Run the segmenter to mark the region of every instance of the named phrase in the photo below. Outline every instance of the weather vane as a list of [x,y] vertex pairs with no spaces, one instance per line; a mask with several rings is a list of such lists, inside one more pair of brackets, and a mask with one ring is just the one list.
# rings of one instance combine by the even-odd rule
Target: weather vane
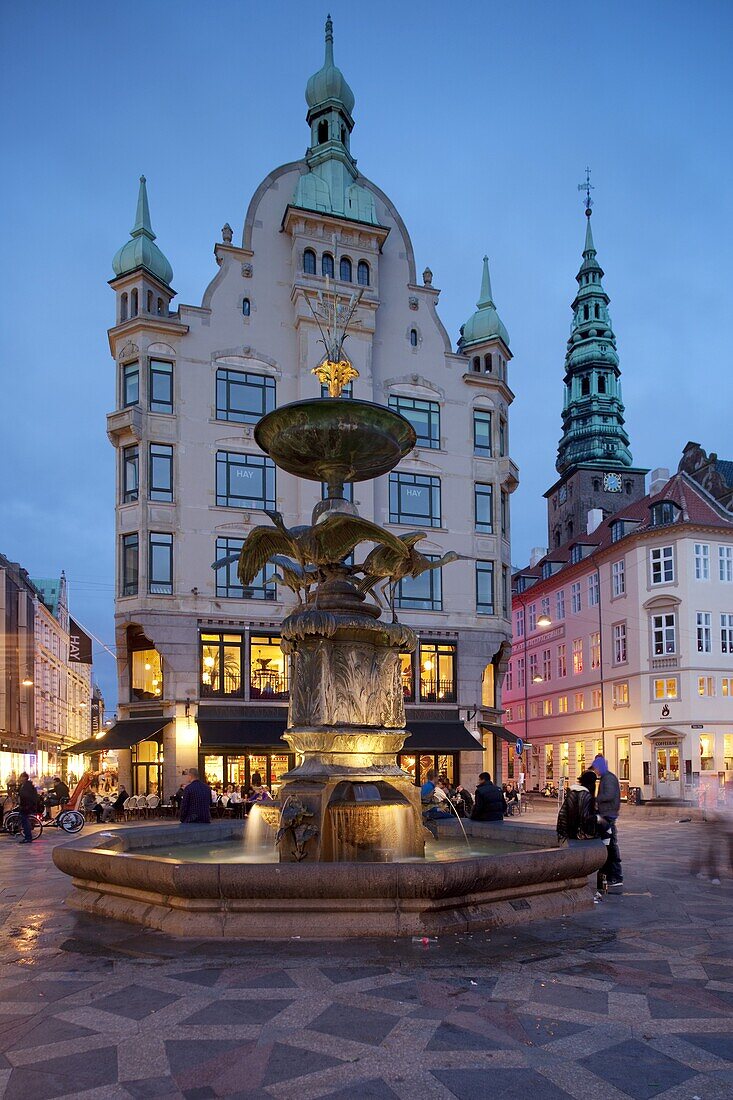
[[[320,364],[312,369],[311,373],[315,374],[323,385],[328,385],[329,397],[339,397],[343,389],[349,382],[358,377],[359,373],[344,353],[343,347],[348,328],[351,323],[363,293],[362,288],[347,299],[340,298],[338,294],[330,289],[330,283],[327,275],[325,292],[318,291],[314,306],[310,297],[306,296],[307,302],[321,334],[321,342],[325,349],[325,355]],[[361,322],[358,320],[353,322],[352,328]]]
[[590,177],[591,171],[589,167],[585,168],[586,178],[584,183],[578,184],[578,191],[585,191],[585,212],[588,217],[591,215],[591,209],[593,205],[593,201],[590,194],[594,187],[590,182]]

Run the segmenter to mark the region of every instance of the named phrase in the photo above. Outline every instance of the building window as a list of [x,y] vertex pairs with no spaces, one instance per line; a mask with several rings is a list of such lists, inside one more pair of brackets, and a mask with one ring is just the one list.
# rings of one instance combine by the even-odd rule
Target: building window
[[216,419],[244,423],[256,423],[260,418],[274,409],[276,397],[276,383],[272,377],[219,367],[216,376],[216,394],[217,398]]
[[[617,773],[618,779],[628,781],[630,777],[629,764],[630,764],[629,755],[629,737],[621,737],[617,739]],[[628,701],[628,692],[626,702],[618,705],[627,705]],[[621,687],[628,685],[617,685]]]
[[572,643],[572,665],[574,674],[580,674],[583,670],[583,643],[582,639],[574,639]]
[[656,679],[653,682],[653,692],[655,700],[674,699],[678,698],[678,682],[676,677]]
[[412,347],[416,348],[418,345],[418,334],[416,328],[411,328],[409,336],[411,348]]
[[552,716],[553,710],[552,699],[545,699],[542,703],[542,713],[544,717]]
[[474,356],[472,359],[472,371],[476,373],[481,373],[481,361],[480,356]]
[[417,440],[416,445],[423,448],[440,449],[440,408],[437,402],[422,400],[400,395],[389,395],[389,407],[398,412],[408,420],[416,432]]
[[139,552],[139,538],[137,533],[122,535],[121,544],[121,596],[129,596],[138,594]]
[[528,625],[529,633],[534,632],[537,628],[537,610],[536,603],[532,603],[529,607],[528,612]]
[[559,679],[567,676],[567,665],[566,644],[562,643],[558,645],[557,654],[557,675]]
[[[353,398],[353,387],[352,382],[348,382],[343,388],[340,395],[341,399],[349,399]],[[328,385],[322,383],[321,387],[321,391],[320,395],[322,399],[330,399]]]
[[419,648],[420,680],[420,700],[427,703],[446,702],[456,702],[455,680],[455,668],[456,646],[451,643],[421,641]]
[[499,417],[499,457],[505,457],[507,454],[507,423],[503,417]]
[[491,353],[486,353],[484,356],[484,373],[493,373],[493,359]]
[[170,445],[151,443],[149,451],[149,497],[150,501],[173,502],[173,447]]
[[517,689],[522,689],[525,685],[525,661],[524,657],[518,657],[516,661],[517,685]]
[[124,447],[122,454],[122,499],[124,503],[137,501],[139,494],[139,449],[137,445]]
[[474,504],[475,528],[477,532],[486,533],[493,533],[493,485],[482,483],[474,483]]
[[[581,775],[585,770],[585,741],[579,741],[575,743],[576,766],[576,777]],[[566,709],[563,713],[567,713],[567,706]]]
[[581,561],[583,555],[582,552],[582,547],[578,544],[576,544],[571,547],[570,554],[570,564],[576,564]]
[[715,771],[714,748],[714,735],[700,735],[699,741],[700,751],[700,771]]
[[128,297],[127,293],[122,293],[120,300],[120,322],[124,322],[128,316]]
[[627,659],[627,628],[626,623],[619,623],[613,625],[613,645],[614,663],[615,665],[626,663]]
[[542,681],[542,677],[539,675],[538,666],[538,656],[535,652],[529,655],[529,678],[531,683],[538,683]]
[[132,649],[129,654],[131,699],[135,701],[148,701],[161,698],[163,694],[163,685],[162,662],[159,652],[153,646],[145,649]]
[[149,315],[153,313],[153,294],[151,290],[148,290],[146,296],[146,311]]
[[128,407],[139,403],[140,398],[139,375],[139,366],[137,362],[124,364],[122,371],[122,401],[123,407]]
[[729,546],[719,546],[719,577],[720,581],[728,583],[733,582],[733,547]]
[[715,681],[714,677],[708,676],[698,676],[698,695],[706,697],[715,697]]
[[169,362],[151,359],[149,370],[150,387],[149,398],[149,407],[152,412],[173,413],[173,364]]
[[598,572],[593,572],[588,578],[588,602],[589,606],[597,606],[599,602],[599,576]]
[[679,514],[680,510],[678,506],[672,502],[664,501],[653,505],[651,508],[651,522],[653,526],[658,526],[670,524],[675,522]]
[[600,688],[594,688],[591,692],[591,709],[600,709],[602,705],[602,692]]
[[628,682],[622,682],[613,684],[613,705],[617,707],[622,706],[628,706],[629,702]]
[[556,592],[556,617],[558,621],[564,620],[566,615],[565,608],[565,594],[564,589],[561,589]]
[[502,615],[505,620],[510,620],[510,589],[509,570],[507,566],[502,566]]
[[288,699],[288,672],[287,659],[281,649],[279,636],[271,634],[254,635],[250,636],[250,699],[263,698],[278,700]]
[[[442,611],[442,568],[426,570],[417,577],[406,577],[397,583],[395,603],[398,608],[421,610]],[[438,555],[426,555],[429,561],[433,562],[438,560]]]
[[149,536],[149,563],[148,590],[150,594],[171,595],[173,591],[173,535],[168,533],[151,532]]
[[131,291],[130,300],[131,304],[130,313],[131,317],[134,317],[138,315],[139,307],[138,309],[139,296],[137,288],[135,288]]
[[370,286],[370,269],[369,265],[366,261],[362,260],[358,262],[357,271],[357,279],[358,285],[366,287]]
[[163,316],[164,312],[164,305],[162,297],[157,297],[157,316]]
[[411,523],[420,526],[441,527],[441,486],[439,477],[404,473],[391,473],[389,479],[390,501],[390,523]]
[[624,520],[618,520],[611,523],[610,528],[612,542],[618,542],[624,535]]
[[552,676],[551,661],[551,649],[548,648],[543,650],[542,657],[543,675],[543,681],[548,682],[550,681]]
[[339,266],[339,276],[341,281],[346,282],[352,282],[352,265],[350,259],[346,257],[342,257]]
[[611,570],[612,592],[612,597],[616,598],[625,595],[625,560],[623,559],[612,564]]
[[545,744],[545,775],[546,781],[551,781],[554,777],[554,746],[551,744]]
[[220,696],[242,697],[243,693],[244,640],[241,634],[216,633],[202,633],[200,637],[200,688],[202,697]]
[[414,666],[413,653],[409,652],[400,653],[401,678],[402,688],[405,701],[410,702],[415,702],[415,689]]
[[733,654],[733,614],[727,613],[720,613],[720,626],[721,652],[727,654]]
[[576,692],[574,696],[574,710],[577,712],[581,712],[585,710],[585,697],[584,692]]
[[550,597],[546,596],[541,598],[540,603],[540,611],[541,617],[549,619],[550,617]]
[[666,546],[664,547],[650,549],[651,576],[651,582],[653,585],[674,582],[674,571],[673,546]]
[[494,563],[490,561],[476,561],[476,609],[478,614],[495,615],[494,598]]
[[590,634],[590,666],[592,670],[600,669],[601,661],[601,641],[599,632],[594,632]]
[[705,612],[696,612],[696,630],[697,648],[698,652],[703,652],[708,653],[712,652],[712,617],[711,613]]
[[334,277],[334,260],[332,255],[327,252],[323,252],[321,260],[321,270],[322,276],[332,278]]
[[695,579],[706,581],[710,579],[710,548],[709,544],[694,543],[694,549],[695,571]]
[[733,698],[733,677],[721,677],[721,695],[726,698]]
[[[353,482],[345,482],[343,488],[343,498],[353,504],[354,485]],[[328,484],[325,482],[321,482],[321,499],[324,500],[328,499]]]
[[661,615],[654,616],[652,620],[653,636],[653,646],[654,654],[659,656],[676,652],[676,636],[675,617],[674,613],[666,613]]
[[[222,565],[216,570],[216,597],[264,600],[276,600],[276,584],[270,579],[274,567],[267,563],[257,574],[245,589],[242,585],[237,575],[238,557]],[[236,554],[239,555],[243,545],[243,540],[229,537],[218,537],[216,541],[216,562]]]
[[507,670],[504,682],[504,689],[507,693],[511,693],[513,690],[514,670],[514,666],[512,662],[507,665]]
[[503,488],[500,492],[500,526],[502,538],[509,538],[509,495]]
[[523,637],[525,630],[525,615],[524,608],[519,608],[516,613],[516,633],[517,637]]
[[303,256],[303,270],[304,274],[312,275],[316,275],[316,253],[311,249],[305,249]]
[[559,696],[558,699],[558,714],[568,714],[568,696]]
[[573,615],[578,613],[582,610],[581,587],[580,582],[574,582],[571,586],[571,608]]
[[492,457],[492,415],[490,411],[474,410],[473,416],[474,454],[484,457]]
[[216,498],[218,506],[233,507],[258,510],[275,508],[275,464],[269,459],[253,455],[219,451],[216,457]]
[[244,317],[249,317],[251,314],[251,303],[249,298],[245,297],[242,302],[242,313]]

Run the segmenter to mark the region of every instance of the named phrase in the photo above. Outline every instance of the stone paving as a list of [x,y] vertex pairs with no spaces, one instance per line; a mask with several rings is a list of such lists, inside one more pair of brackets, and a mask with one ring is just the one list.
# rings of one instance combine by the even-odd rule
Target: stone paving
[[353,1100],[478,1100],[490,1095],[505,1100],[623,1100],[715,1100],[733,1097],[733,879],[728,871],[719,887],[690,877],[688,865],[707,825],[668,821],[622,823],[620,834],[626,892],[606,898],[590,912],[550,923],[439,939],[428,946],[402,941],[323,942],[304,939],[272,944],[174,941],[154,932],[74,915],[63,903],[72,888],[50,861],[54,830],[28,848],[0,835],[0,1097],[11,1100],[183,1097],[349,1098]]

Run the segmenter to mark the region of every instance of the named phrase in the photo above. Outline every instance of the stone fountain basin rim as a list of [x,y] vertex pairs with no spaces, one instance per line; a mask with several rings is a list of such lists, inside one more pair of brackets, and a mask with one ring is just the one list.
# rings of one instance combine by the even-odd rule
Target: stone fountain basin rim
[[[55,846],[52,860],[61,871],[103,892],[105,886],[152,892],[163,897],[233,900],[250,899],[385,899],[429,899],[463,897],[475,891],[507,889],[529,885],[581,879],[597,871],[605,863],[606,851],[602,841],[591,841],[583,847],[561,848],[549,846],[553,831],[538,825],[523,827],[537,833],[539,848],[432,863],[275,863],[259,864],[203,863],[145,854],[128,848],[162,847],[171,842],[193,844],[241,839],[245,823],[237,821],[207,825],[122,828]],[[484,835],[512,840],[504,831],[512,828],[498,823],[496,831],[482,830]]]

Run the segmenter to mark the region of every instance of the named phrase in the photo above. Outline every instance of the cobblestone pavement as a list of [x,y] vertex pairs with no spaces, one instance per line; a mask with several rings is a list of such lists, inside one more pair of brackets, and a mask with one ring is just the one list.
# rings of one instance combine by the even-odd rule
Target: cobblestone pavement
[[705,826],[667,821],[622,824],[620,836],[626,891],[573,918],[518,928],[442,938],[426,947],[407,941],[231,943],[170,940],[157,933],[74,915],[63,904],[72,887],[50,862],[54,833],[27,847],[0,836],[0,1095],[8,1100],[185,1097],[349,1098],[353,1100],[482,1100],[486,1097],[597,1100],[714,1100],[733,1097],[733,881],[729,872],[718,887],[689,876],[689,862]]

